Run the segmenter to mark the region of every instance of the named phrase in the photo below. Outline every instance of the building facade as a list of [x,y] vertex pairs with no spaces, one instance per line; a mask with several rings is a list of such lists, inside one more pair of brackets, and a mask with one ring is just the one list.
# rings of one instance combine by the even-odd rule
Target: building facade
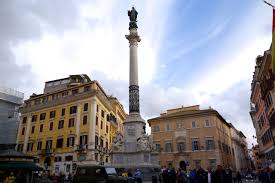
[[23,100],[24,94],[15,90],[9,88],[1,87],[0,88],[0,150],[13,149],[15,148],[16,142],[16,134],[19,122],[19,106],[23,104]]
[[215,110],[211,108],[202,110],[197,106],[184,107],[168,110],[164,113],[163,113],[158,117],[150,119],[148,121],[150,125],[154,143],[156,148],[159,152],[160,162],[159,162],[161,166],[167,166],[171,163],[175,168],[188,165],[187,169],[192,169],[201,166],[206,169],[208,165],[215,169],[218,164],[236,169],[235,153],[231,136],[231,125],[225,121],[225,119]]
[[230,124],[231,126],[230,130],[231,130],[232,147],[232,151],[234,151],[235,157],[234,155],[236,167],[237,172],[238,171],[243,171],[251,168],[250,165],[248,150],[246,138],[244,134],[240,131],[235,128],[232,124]]
[[122,123],[126,116],[123,107],[115,97],[111,97],[107,95],[97,81],[91,81],[87,75],[72,75],[66,78],[45,82],[44,93],[39,95],[33,94],[29,99],[24,101],[24,105],[21,110],[21,118],[17,136],[17,150],[38,158],[39,164],[43,166],[51,172],[57,174],[62,173],[66,174],[71,173],[75,170],[76,164],[107,164],[111,161],[109,152],[113,136],[111,132],[115,129],[120,132]]
[[251,98],[250,96],[251,104],[251,109],[250,113],[252,120],[256,133],[257,141],[259,145],[259,156],[262,161],[262,166],[267,166],[271,160],[275,158],[274,136],[275,122],[275,98],[274,81],[275,77],[271,72],[271,50],[265,51],[263,56],[258,56],[256,59],[256,64],[252,82],[251,87]]

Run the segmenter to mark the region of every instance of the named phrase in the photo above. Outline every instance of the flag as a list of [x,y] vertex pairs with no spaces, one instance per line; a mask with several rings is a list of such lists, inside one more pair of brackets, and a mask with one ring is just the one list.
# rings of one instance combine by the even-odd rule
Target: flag
[[275,10],[273,7],[273,16],[272,31],[272,74],[275,74]]

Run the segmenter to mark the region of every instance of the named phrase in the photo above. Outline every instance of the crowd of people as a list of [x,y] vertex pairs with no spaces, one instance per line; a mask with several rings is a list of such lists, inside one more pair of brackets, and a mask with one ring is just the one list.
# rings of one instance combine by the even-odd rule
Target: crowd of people
[[209,166],[205,171],[201,166],[196,169],[191,170],[188,172],[184,169],[179,168],[177,171],[173,168],[163,168],[160,176],[160,180],[159,181],[163,183],[215,183],[242,183],[242,177],[240,172],[237,172],[233,171],[229,168],[225,169],[220,165],[219,164],[214,172]]

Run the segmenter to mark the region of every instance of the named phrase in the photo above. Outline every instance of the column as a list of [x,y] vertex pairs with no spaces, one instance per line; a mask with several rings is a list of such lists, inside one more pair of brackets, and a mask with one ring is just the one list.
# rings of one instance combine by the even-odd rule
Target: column
[[80,120],[81,116],[82,107],[81,109],[81,103],[78,103],[77,108],[76,123],[76,136],[75,143],[76,149],[79,145],[79,138],[80,128],[81,118]]
[[[26,153],[27,152],[27,148],[29,136],[31,125],[31,119],[32,119],[31,115],[28,115],[27,118],[27,122],[24,138],[23,153]],[[22,127],[19,132],[17,133],[21,133]],[[20,120],[20,124],[22,123]]]
[[89,149],[95,149],[95,128],[96,124],[95,126],[96,116],[96,108],[97,106],[95,97],[92,97],[91,100],[90,118],[89,134],[89,142],[88,140],[89,144]]

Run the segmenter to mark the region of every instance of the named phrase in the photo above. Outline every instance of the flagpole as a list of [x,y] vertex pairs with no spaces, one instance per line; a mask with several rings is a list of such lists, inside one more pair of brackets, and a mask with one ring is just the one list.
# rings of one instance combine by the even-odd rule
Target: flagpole
[[263,1],[263,2],[270,6],[274,9],[275,9],[275,6],[268,2],[264,0]]

